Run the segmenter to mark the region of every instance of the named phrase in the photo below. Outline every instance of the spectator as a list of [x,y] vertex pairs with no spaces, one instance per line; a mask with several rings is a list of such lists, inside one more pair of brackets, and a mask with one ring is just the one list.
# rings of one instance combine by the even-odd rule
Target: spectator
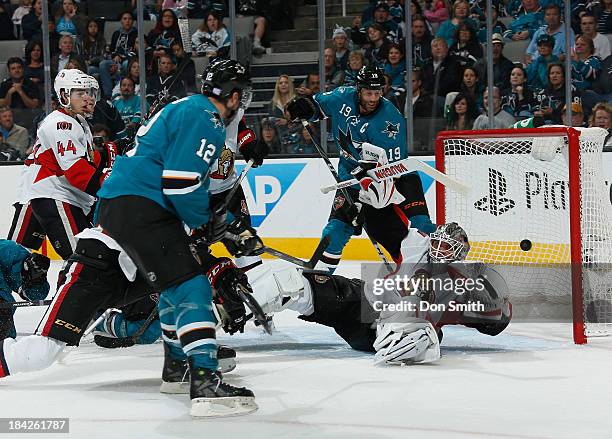
[[25,52],[25,61],[24,74],[25,78],[30,80],[35,84],[40,87],[44,85],[44,74],[43,51],[42,43],[38,41],[33,41],[27,44]]
[[58,35],[70,35],[74,37],[85,34],[85,27],[83,21],[83,16],[77,15],[77,3],[73,0],[62,0],[62,8],[56,16],[55,18],[56,28],[55,30]]
[[367,28],[367,33],[369,42],[365,52],[365,56],[369,64],[380,68],[384,67],[387,58],[390,41],[386,39],[386,31],[380,24],[374,23]]
[[92,127],[97,124],[103,124],[110,130],[109,135],[109,139],[114,141],[115,140],[123,138],[126,134],[125,125],[120,115],[114,106],[113,106],[105,100],[100,99],[95,104],[93,116],[88,121]]
[[483,103],[483,85],[480,80],[479,72],[474,67],[467,67],[463,70],[461,87],[460,91],[465,95],[468,96],[477,109],[477,114],[481,111]]
[[275,125],[279,130],[281,134],[286,133],[289,122],[285,117],[284,110],[288,102],[293,99],[296,95],[294,88],[293,82],[289,76],[285,74],[281,74],[276,82],[273,96],[269,104],[268,113],[271,117],[270,122],[274,122]]
[[593,108],[591,116],[589,120],[589,127],[599,127],[607,130],[608,134],[604,142],[604,148],[608,149],[612,148],[612,105],[609,103],[600,102]]
[[13,57],[7,61],[7,66],[9,74],[9,78],[3,81],[0,85],[0,107],[9,107],[15,109],[32,109],[40,107],[40,97],[38,87],[30,80],[25,78],[24,73],[24,62],[21,58]]
[[[492,7],[493,15],[493,26],[492,35],[496,33],[503,35],[507,30],[507,29],[504,23],[498,20],[498,7],[494,6]],[[487,42],[486,12],[486,7],[484,13],[484,22],[480,26],[480,30],[477,31],[477,38],[480,43],[486,44]]]
[[196,78],[195,63],[185,52],[181,43],[177,41],[172,43],[172,50],[177,63],[176,72],[184,84],[188,94],[192,94],[197,93],[196,82],[195,83]]
[[552,36],[546,34],[542,34],[538,37],[537,46],[539,55],[527,68],[528,81],[534,88],[543,89],[548,85],[548,67],[551,63],[555,63],[559,62],[559,58],[552,53],[555,42]]
[[103,35],[100,31],[98,23],[96,19],[90,19],[87,23],[86,32],[84,36],[77,38],[76,51],[87,62],[88,68],[88,73],[91,75],[99,73],[99,67],[101,62],[105,59],[107,43]]
[[[140,96],[135,94],[135,84],[131,77],[127,76],[120,81],[120,88],[121,94],[113,101],[113,105],[120,115],[124,123],[127,130],[134,129],[134,127],[140,124],[141,120],[141,103]],[[148,106],[146,103],[147,110],[148,112]]]
[[592,39],[585,35],[578,35],[575,41],[575,49],[572,58],[572,82],[577,89],[581,90],[592,89],[593,83],[599,75],[602,68],[601,58],[594,55],[594,43]]
[[[162,2],[159,0],[142,0],[144,12],[144,19],[146,20],[157,21],[160,15],[161,8]],[[131,3],[132,12],[133,16],[137,16],[137,0],[132,0]]]
[[329,91],[334,89],[342,84],[344,80],[344,71],[338,69],[335,63],[335,54],[334,49],[330,48],[326,48],[324,51],[324,58],[325,80],[325,90]]
[[423,70],[424,88],[428,93],[434,96],[436,108],[440,111],[444,106],[445,96],[452,91],[459,91],[461,86],[461,68],[457,61],[448,55],[448,46],[445,39],[438,36],[432,40],[431,46],[432,50],[432,58],[425,66]]
[[72,36],[68,35],[64,35],[60,37],[59,44],[59,53],[52,56],[50,61],[51,73],[51,81],[53,81],[59,71],[65,68],[70,59],[76,59],[81,65],[85,66],[86,64],[82,57],[74,51],[74,40]]
[[254,25],[255,25],[253,37],[253,46],[252,51],[254,55],[259,56],[263,55],[266,51],[265,47],[262,44],[267,27],[268,20],[265,18],[267,14],[264,7],[265,6],[261,0],[235,0],[237,4],[236,9],[238,16],[254,16]]
[[12,151],[6,151],[10,148],[15,149],[18,153],[14,159],[23,159],[28,155],[30,147],[29,135],[28,134],[27,129],[14,123],[13,116],[13,112],[11,108],[5,106],[0,108],[0,146],[1,154],[5,156],[12,153]]
[[[529,64],[532,62],[539,56],[537,50],[537,43],[540,36],[545,34],[553,37],[555,41],[552,53],[563,61],[565,54],[565,37],[566,39],[565,28],[561,24],[560,7],[555,4],[550,4],[545,8],[544,15],[544,20],[546,24],[538,29],[534,34],[530,43],[526,51],[525,59],[525,63]],[[570,36],[572,43],[575,38],[573,30],[570,30]]]
[[413,66],[423,68],[424,66],[431,57],[431,44],[432,36],[427,25],[427,23],[424,17],[419,15],[413,16],[412,31],[412,46]]
[[596,16],[597,20],[597,29],[599,33],[604,34],[608,34],[612,33],[612,0],[602,0],[599,2],[593,2],[590,4],[591,12]]
[[101,61],[99,66],[100,82],[102,96],[107,99],[111,96],[114,84],[113,79],[119,76],[120,70],[120,65],[127,64],[127,60],[135,44],[137,36],[137,31],[133,26],[133,18],[130,12],[123,12],[120,17],[121,27],[113,33],[111,40],[110,49],[111,59]]
[[312,96],[320,91],[320,77],[318,73],[309,73],[302,84],[298,87],[297,94],[303,97],[308,97]]
[[577,127],[584,127],[586,126],[584,113],[583,108],[581,104],[576,102],[572,102],[571,107],[572,112],[571,119],[571,124],[568,123],[567,118],[567,113],[566,111],[567,107],[565,104],[561,114],[562,124],[566,126]]
[[366,29],[373,24],[379,24],[385,29],[387,37],[393,42],[398,43],[403,37],[402,30],[396,21],[390,16],[390,8],[388,4],[384,2],[379,2],[374,9],[373,20],[365,23],[364,28]]
[[176,64],[173,56],[164,54],[159,57],[159,62],[158,73],[147,79],[147,101],[153,107],[162,107],[168,103],[186,96],[186,92],[184,83],[176,74]]
[[406,86],[405,82],[406,68],[406,63],[404,55],[404,47],[397,44],[392,44],[389,49],[388,53],[387,62],[384,68],[384,72],[390,76],[391,80],[391,87],[395,90],[400,89],[405,90]]
[[293,155],[314,154],[315,150],[313,142],[309,132],[306,127],[302,127],[301,134],[297,138],[295,143],[290,143],[287,147],[287,152]]
[[335,53],[335,62],[337,69],[341,71],[345,71],[348,67],[349,50],[348,49],[348,41],[346,31],[341,27],[336,27],[333,32],[332,38],[333,46]]
[[[413,96],[412,100],[413,112],[413,118],[424,118],[433,117],[433,100],[430,94],[427,93],[423,88],[423,72],[419,69],[414,69],[412,76],[412,92]],[[404,104],[399,110],[404,114]]]
[[[544,117],[547,124],[556,124],[561,123],[561,114],[562,108],[565,102],[565,77],[563,64],[559,63],[553,63],[548,66],[548,86],[540,91],[536,94],[536,110],[533,115]],[[581,103],[581,95],[575,91],[572,85],[572,99],[577,102]]]
[[451,104],[447,116],[447,121],[446,130],[471,130],[478,115],[478,110],[476,105],[469,96],[462,93],[458,93]]
[[356,81],[357,75],[359,71],[365,64],[365,58],[362,52],[358,50],[350,52],[348,60],[348,67],[345,71],[345,77],[343,85],[348,86],[352,86],[356,85]]
[[11,9],[5,9],[10,5],[0,5],[0,40],[16,40],[13,30],[13,23],[11,17],[9,13]]
[[212,60],[217,58],[224,59],[228,58],[231,42],[230,35],[223,23],[218,12],[214,11],[210,11],[206,15],[205,19],[200,26],[192,36],[192,43],[194,55],[199,56],[205,56]]
[[261,139],[268,147],[270,154],[280,154],[284,153],[284,150],[279,139],[279,136],[273,122],[266,118],[261,120],[260,129],[260,135]]
[[455,42],[449,49],[449,54],[457,60],[461,66],[472,66],[478,59],[482,59],[483,55],[482,47],[478,41],[475,31],[467,24],[464,22],[458,25],[454,36]]
[[464,22],[475,31],[479,28],[479,24],[469,17],[469,3],[464,0],[456,0],[453,5],[452,10],[452,17],[441,24],[435,37],[444,38],[450,48],[455,42],[455,37],[456,31],[459,25]]
[[[140,67],[138,58],[133,58],[128,62],[127,73],[126,77],[131,78],[135,85],[135,89],[134,93],[140,95],[140,80],[139,73]],[[120,87],[120,83],[119,81],[113,89],[112,94],[112,100],[116,99],[121,93]]]
[[[499,34],[493,34],[492,37],[493,66],[494,80],[494,86],[495,86],[501,89],[505,89],[509,87],[509,80],[510,72],[514,66],[513,62],[511,61],[503,55],[503,50],[504,44],[503,37]],[[479,76],[483,78],[486,77],[486,60],[482,59],[475,64],[475,66],[479,71]]]
[[18,36],[22,35],[21,27],[22,23],[23,17],[30,13],[32,5],[32,0],[20,0],[20,5],[13,13],[12,17],[12,21],[15,26],[18,30]]
[[[509,128],[516,122],[515,118],[501,108],[500,90],[496,87],[493,88],[493,102],[494,112],[492,125],[486,112],[483,114],[479,115],[475,122],[472,129],[477,130],[503,128]],[[484,92],[484,108],[488,109],[488,88]]]
[[509,3],[508,14],[514,18],[510,24],[508,30],[502,34],[506,38],[513,41],[521,41],[531,39],[537,30],[542,26],[544,19],[544,13],[540,5],[538,0],[521,0],[517,9],[512,9]]
[[151,30],[146,37],[147,43],[152,50],[154,65],[158,58],[170,52],[171,46],[174,41],[181,41],[181,38],[176,17],[173,11],[169,9],[163,9],[161,15],[161,19],[157,23],[154,29]]
[[510,87],[502,91],[501,101],[503,110],[519,119],[527,118],[532,116],[536,103],[534,91],[527,81],[527,73],[522,64],[517,64],[512,70],[510,76]]
[[[429,23],[442,23],[449,19],[449,13],[446,5],[443,0],[434,0],[430,2],[425,3],[429,6],[423,13],[423,14]],[[416,1],[412,0],[412,5]]]
[[591,12],[585,12],[580,18],[580,26],[582,34],[592,39],[595,48],[594,55],[599,57],[602,61],[612,54],[611,53],[610,40],[606,37],[598,32],[596,18]]
[[168,9],[172,10],[175,15],[178,16],[181,11],[186,8],[188,3],[187,0],[163,0],[162,5],[161,4],[162,9]]
[[32,7],[29,13],[22,18],[22,33],[23,37],[29,41],[38,36],[41,40],[42,29],[41,31],[42,15],[42,0],[34,0]]

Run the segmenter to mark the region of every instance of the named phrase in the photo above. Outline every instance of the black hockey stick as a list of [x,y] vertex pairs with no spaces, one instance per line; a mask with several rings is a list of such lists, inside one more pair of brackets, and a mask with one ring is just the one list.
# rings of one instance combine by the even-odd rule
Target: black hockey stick
[[[341,183],[342,181],[338,173],[331,162],[328,156],[316,139],[316,138],[307,120],[302,120],[302,124],[308,132],[311,138],[313,144],[318,153],[324,161],[337,183]],[[393,273],[395,271],[387,259],[379,245],[369,234],[367,228],[364,223],[364,230],[370,241],[371,241],[379,256],[389,273]],[[344,197],[349,206],[353,206],[355,204],[351,196],[346,188],[341,188],[340,191]]]
[[118,338],[110,337],[98,334],[94,336],[94,342],[99,346],[105,348],[114,348],[131,347],[138,343],[140,338],[151,325],[158,315],[157,307],[154,307],[150,314],[136,332],[130,336]]
[[239,296],[251,311],[256,324],[261,325],[266,332],[271,336],[273,327],[271,318],[265,314],[263,310],[259,304],[249,291],[242,285],[238,282],[236,290]]
[[51,304],[53,300],[49,299],[49,300],[26,301],[8,302],[0,302],[0,309],[5,309],[26,307],[41,306],[47,306]]

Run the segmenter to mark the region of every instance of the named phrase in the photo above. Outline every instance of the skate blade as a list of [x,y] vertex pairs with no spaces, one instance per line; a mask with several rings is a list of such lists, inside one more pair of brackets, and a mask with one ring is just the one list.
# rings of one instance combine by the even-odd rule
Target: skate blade
[[255,402],[254,397],[222,397],[220,398],[195,398],[191,400],[192,404],[190,414],[192,417],[201,418],[225,417],[232,416],[238,416],[248,414],[257,410],[258,406]]
[[235,358],[229,358],[225,359],[218,359],[218,366],[217,370],[222,373],[224,374],[233,371],[236,367],[236,363]]
[[160,393],[167,394],[189,394],[190,390],[190,385],[189,381],[183,382],[168,382],[162,381],[160,388]]

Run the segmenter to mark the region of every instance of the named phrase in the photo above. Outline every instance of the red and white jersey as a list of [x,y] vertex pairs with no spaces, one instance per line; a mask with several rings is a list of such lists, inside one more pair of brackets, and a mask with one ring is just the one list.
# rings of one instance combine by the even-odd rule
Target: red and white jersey
[[93,139],[91,131],[85,119],[79,115],[74,118],[61,109],[53,112],[46,117],[40,125],[37,131],[37,138],[32,155],[33,159],[26,174],[29,178],[24,182],[22,189],[24,202],[39,198],[48,198],[65,202],[81,208],[86,214],[96,200],[95,195],[100,185],[100,175],[97,168],[100,162],[100,155],[93,148]]

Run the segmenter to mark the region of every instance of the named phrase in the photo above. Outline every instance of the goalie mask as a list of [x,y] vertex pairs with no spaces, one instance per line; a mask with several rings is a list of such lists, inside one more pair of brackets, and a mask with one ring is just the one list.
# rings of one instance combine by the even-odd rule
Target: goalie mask
[[469,252],[470,246],[466,232],[457,223],[451,222],[451,223],[440,225],[430,236],[430,242],[429,255],[432,260],[436,262],[451,262],[464,260]]

